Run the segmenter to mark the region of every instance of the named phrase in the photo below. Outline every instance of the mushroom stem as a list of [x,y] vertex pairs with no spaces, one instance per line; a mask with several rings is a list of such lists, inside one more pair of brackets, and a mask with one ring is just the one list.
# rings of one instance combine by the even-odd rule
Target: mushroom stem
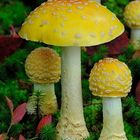
[[82,97],[81,84],[81,54],[80,47],[70,47],[66,48],[62,48],[62,79],[61,77],[62,85],[62,97],[61,114],[60,119],[57,126],[57,140],[62,140],[66,139],[73,140],[81,140],[87,138],[89,135],[86,126],[83,113]]
[[40,84],[36,83],[35,85],[34,83],[34,92],[40,92],[39,101],[39,108],[41,115],[44,115],[42,116],[49,114],[54,114],[52,113],[56,112],[57,108],[57,102],[55,92],[54,84]]
[[96,0],[96,2],[101,3],[101,0]]
[[133,45],[134,43],[135,50],[139,50],[140,48],[140,29],[132,29],[131,32],[131,39]]
[[108,98],[105,98],[104,96],[103,101],[103,127],[99,140],[127,140],[124,130],[123,119],[122,114],[122,110],[121,99],[116,97],[110,98],[112,97]]
[[131,39],[134,40],[140,40],[140,29],[132,29],[131,32]]

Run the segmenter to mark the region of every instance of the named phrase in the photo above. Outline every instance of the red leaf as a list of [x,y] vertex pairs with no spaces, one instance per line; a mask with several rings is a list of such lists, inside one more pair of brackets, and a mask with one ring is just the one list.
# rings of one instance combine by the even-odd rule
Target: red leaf
[[36,130],[36,134],[38,134],[42,128],[46,125],[51,123],[52,121],[52,115],[48,115],[43,118],[41,120],[38,125]]
[[129,43],[129,39],[127,34],[125,31],[124,33],[112,41],[106,44],[109,49],[109,56],[113,56],[111,57],[116,56],[121,54],[125,51],[123,50],[126,49]]
[[24,136],[20,134],[19,139],[20,140],[26,140]]
[[4,140],[4,138],[3,134],[0,134],[0,140]]
[[[108,56],[112,57],[116,56],[115,57],[118,55],[122,54],[127,47],[129,43],[129,41],[128,34],[125,32],[117,38],[113,40],[108,43],[104,44],[108,47]],[[96,46],[92,47],[87,47],[87,54],[90,56],[94,55],[95,51],[96,53],[97,51],[99,47],[100,46]]]
[[14,107],[13,104],[12,100],[10,100],[6,95],[6,101],[8,106],[12,113]]
[[2,133],[1,135],[0,133],[0,140],[7,140],[8,137],[6,133]]
[[139,105],[140,105],[140,80],[137,85],[135,93],[136,97],[136,100]]
[[15,124],[21,121],[23,118],[26,112],[26,103],[24,103],[20,105],[14,110],[12,123]]
[[23,41],[16,33],[15,29],[12,27],[11,28],[11,35],[1,35],[0,38],[0,61],[1,63],[4,59],[5,58],[16,51],[16,49],[20,47],[22,45]]

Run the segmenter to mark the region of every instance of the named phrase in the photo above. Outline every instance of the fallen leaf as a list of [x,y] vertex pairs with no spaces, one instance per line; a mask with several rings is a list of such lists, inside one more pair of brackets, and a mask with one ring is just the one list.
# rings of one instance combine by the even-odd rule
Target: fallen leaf
[[15,124],[20,122],[23,118],[26,112],[26,103],[24,103],[20,105],[14,110],[13,115],[12,125],[13,124]]
[[108,51],[110,57],[111,55],[112,57],[122,54],[127,47],[129,43],[129,40],[128,35],[125,31],[124,33],[115,39],[108,43],[106,43],[106,45],[109,49],[108,48],[109,53]]
[[10,100],[6,95],[6,101],[8,106],[11,111],[12,112],[14,108],[12,100]]
[[[106,47],[107,45],[108,51],[108,56],[113,57],[115,57],[123,53],[124,51],[127,47],[129,43],[129,40],[128,35],[125,31],[124,33],[115,39],[105,44]],[[96,53],[99,48],[99,44],[98,46],[91,47],[87,47],[87,48],[86,50],[88,55],[91,56],[95,54],[93,53]]]
[[23,41],[16,33],[15,29],[11,26],[11,35],[0,35],[0,62],[1,62],[8,56],[15,52],[17,48],[18,48],[22,45]]
[[38,125],[36,130],[36,134],[38,134],[42,128],[46,125],[51,123],[52,121],[52,115],[48,115],[46,116],[40,120],[39,124]]
[[8,138],[7,134],[6,133],[2,133],[1,135],[0,133],[0,140],[7,140]]
[[19,139],[20,140],[26,140],[24,136],[20,134]]
[[3,134],[0,134],[0,140],[4,140]]

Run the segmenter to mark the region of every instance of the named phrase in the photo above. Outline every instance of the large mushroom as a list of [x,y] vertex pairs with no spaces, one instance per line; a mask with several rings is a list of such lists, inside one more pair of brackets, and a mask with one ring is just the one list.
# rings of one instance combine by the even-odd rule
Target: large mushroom
[[91,71],[89,81],[90,86],[90,90],[91,90],[93,95],[98,96],[103,98],[103,127],[99,140],[127,140],[124,130],[123,120],[122,113],[121,97],[125,97],[130,91],[132,83],[132,79],[130,71],[126,64],[116,59],[110,58],[106,58],[102,60],[101,60],[97,63],[96,63]]
[[110,12],[107,8],[94,1],[90,0],[50,0],[44,3],[33,11],[28,17],[26,21],[23,24],[19,34],[21,37],[27,40],[38,41],[43,42],[47,44],[54,45],[62,47],[62,97],[61,114],[60,119],[57,126],[57,139],[60,140],[62,139],[79,140],[86,138],[89,134],[86,127],[84,118],[83,114],[83,110],[81,88],[81,54],[80,47],[85,46],[90,46],[97,45],[102,43],[111,41],[118,36],[123,33],[124,27],[122,23],[118,20],[114,14]]
[[125,21],[129,28],[130,27],[131,29],[131,40],[132,44],[134,44],[135,49],[138,50],[140,49],[140,0],[134,0],[136,1],[131,1],[125,8],[124,13],[124,17]]
[[[61,60],[58,54],[52,49],[45,47],[41,47],[32,51],[28,56],[25,62],[25,69],[26,73],[30,79],[30,81],[34,83],[34,92],[33,96],[31,96],[27,105],[27,109],[30,114],[36,113],[35,112],[36,107],[34,103],[36,103],[38,99],[38,105],[40,114],[43,116],[52,114],[57,111],[57,103],[54,86],[54,83],[56,83],[60,80],[61,68]],[[36,96],[36,92],[39,92],[39,96]]]

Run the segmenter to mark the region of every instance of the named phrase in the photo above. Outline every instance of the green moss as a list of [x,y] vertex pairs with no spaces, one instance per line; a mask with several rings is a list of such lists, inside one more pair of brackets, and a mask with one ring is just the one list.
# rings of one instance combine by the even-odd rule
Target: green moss
[[56,132],[55,127],[51,124],[49,125],[45,125],[42,129],[40,133],[40,137],[39,135],[40,139],[41,140],[55,140],[56,136]]
[[10,2],[9,1],[2,3],[1,1],[0,4],[1,2],[0,9],[0,34],[5,34],[9,32],[9,29],[10,25],[19,26],[21,25],[25,18],[28,14],[30,10],[30,8],[24,5],[23,2],[19,1],[12,1]]
[[124,18],[123,13],[125,6],[132,0],[104,0],[103,4],[106,6],[107,6],[107,8],[113,12],[114,13],[115,13],[118,18],[124,23]]

